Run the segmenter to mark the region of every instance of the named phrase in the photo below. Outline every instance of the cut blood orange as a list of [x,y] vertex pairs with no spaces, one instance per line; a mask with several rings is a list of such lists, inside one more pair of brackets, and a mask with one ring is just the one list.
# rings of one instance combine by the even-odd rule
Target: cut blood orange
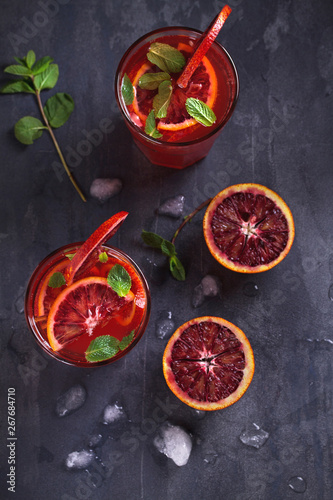
[[254,360],[252,348],[245,334],[236,326],[222,318],[206,316],[197,318],[187,322],[177,329],[167,344],[163,357],[163,370],[166,381],[172,392],[182,401],[188,405],[199,410],[218,410],[229,406],[237,401],[245,392],[251,382],[254,372]]
[[273,267],[283,260],[288,253],[293,243],[295,230],[293,218],[290,210],[284,201],[273,191],[259,184],[239,184],[227,188],[219,193],[210,203],[205,214],[203,224],[204,236],[209,249],[212,254],[219,263],[232,270],[244,273],[255,273],[265,271]]
[[82,245],[76,253],[66,269],[65,276],[67,284],[70,285],[73,281],[78,270],[81,268],[98,246],[103,244],[115,234],[128,215],[128,212],[123,211],[114,215],[98,227],[94,232]]
[[96,277],[89,277],[80,280],[65,289],[58,295],[51,308],[48,316],[47,325],[47,335],[49,343],[53,350],[57,351],[84,334],[91,336],[93,331],[97,325],[101,325],[105,319],[116,315],[120,309],[133,300],[134,294],[131,292],[124,297],[119,297],[117,293],[108,285],[106,278]]
[[[179,131],[199,124],[186,111],[185,103],[187,98],[191,97],[199,99],[212,108],[216,100],[217,94],[217,78],[213,67],[207,57],[204,57],[193,75],[190,83],[186,89],[182,89],[177,86],[175,80],[171,78],[173,89],[171,100],[168,109],[166,118],[158,121],[157,128],[160,130]],[[144,125],[147,117],[153,106],[153,99],[159,90],[151,90],[141,89],[139,85],[139,80],[143,74],[159,71],[152,63],[146,62],[141,67],[136,74],[133,81],[133,86],[135,90],[134,95],[133,108],[134,114],[138,116]],[[193,47],[184,43],[179,43],[177,48],[188,58],[193,51]]]

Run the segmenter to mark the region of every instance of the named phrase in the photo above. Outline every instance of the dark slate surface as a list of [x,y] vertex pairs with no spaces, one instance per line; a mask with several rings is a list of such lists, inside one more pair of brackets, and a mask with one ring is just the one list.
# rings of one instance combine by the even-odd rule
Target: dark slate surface
[[[241,91],[236,111],[207,158],[183,172],[150,165],[132,143],[118,111],[113,92],[114,71],[123,52],[136,38],[155,28],[168,25],[183,25],[204,29],[223,5],[213,0],[136,1],[128,0],[1,0],[1,68],[11,63],[13,55],[23,56],[31,48],[40,56],[51,55],[60,66],[60,78],[55,90],[71,93],[77,106],[68,123],[56,133],[64,152],[79,150],[87,132],[100,128],[103,118],[111,120],[111,130],[88,155],[79,159],[72,169],[86,193],[95,177],[120,177],[124,184],[123,192],[102,205],[90,198],[84,205],[60,170],[51,166],[58,159],[47,135],[28,148],[18,143],[13,134],[13,124],[24,115],[38,113],[31,95],[1,96],[1,131],[0,238],[1,268],[0,338],[1,356],[1,497],[38,500],[109,499],[181,500],[222,498],[226,500],[288,499],[323,500],[332,499],[332,396],[333,304],[328,292],[333,280],[332,235],[332,163],[333,7],[330,0],[282,1],[232,0],[233,13],[218,39],[232,55],[239,72]],[[150,283],[153,300],[151,320],[143,340],[126,358],[106,367],[90,370],[67,367],[45,356],[30,335],[22,312],[23,294],[30,275],[42,257],[63,244],[85,238],[112,213],[125,209],[131,214],[113,243],[129,253],[142,267]],[[164,260],[139,242],[142,227],[171,237],[179,222],[154,213],[158,206],[170,196],[185,195],[185,214],[226,186],[241,182],[259,182],[278,192],[292,208],[296,225],[296,238],[289,256],[272,271],[252,276],[236,274],[219,266],[207,251],[201,228],[202,213],[180,235],[177,250],[187,269],[187,280],[180,285],[161,269]],[[156,322],[171,312],[175,327],[196,316],[213,313],[241,326],[253,345],[257,370],[248,392],[238,403],[222,411],[206,414],[203,419],[173,396],[164,382],[160,361],[166,342],[156,336]],[[179,467],[156,451],[152,443],[160,421],[167,419],[191,432],[194,446],[187,466]],[[7,389],[16,389],[16,493],[8,492]],[[86,470],[67,472],[64,462],[69,453],[87,448],[91,434],[102,433],[93,464]],[[87,389],[87,402],[76,412],[62,418],[56,415],[57,398],[77,383]],[[191,305],[193,289],[208,272],[222,283],[221,294],[195,309]],[[254,422],[270,434],[260,450],[245,445],[238,439],[243,430]],[[104,407],[117,399],[124,407],[127,418],[109,427],[100,423]],[[305,479],[306,492],[297,494],[288,485],[292,476]]]

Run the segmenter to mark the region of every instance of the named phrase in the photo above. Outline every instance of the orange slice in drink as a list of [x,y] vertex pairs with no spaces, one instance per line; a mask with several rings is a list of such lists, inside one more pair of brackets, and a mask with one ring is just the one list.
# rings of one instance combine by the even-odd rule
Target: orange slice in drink
[[88,277],[78,281],[66,288],[58,295],[51,308],[48,316],[47,325],[47,335],[50,346],[55,351],[59,351],[67,344],[75,340],[82,335],[87,335],[91,336],[95,327],[100,324],[107,318],[117,315],[121,309],[134,299],[134,294],[131,292],[124,297],[119,297],[117,293],[108,285],[106,278],[96,277]]
[[190,320],[176,330],[168,342],[163,357],[163,370],[166,381],[172,392],[184,403],[199,410],[218,410],[231,405],[241,398],[251,383],[255,366],[252,348],[245,334],[236,326],[222,318],[206,316]]

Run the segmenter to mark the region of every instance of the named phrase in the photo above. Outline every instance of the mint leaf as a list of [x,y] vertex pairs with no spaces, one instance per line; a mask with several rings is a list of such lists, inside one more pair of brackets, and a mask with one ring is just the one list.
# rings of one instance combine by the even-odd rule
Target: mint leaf
[[123,297],[127,295],[131,288],[131,278],[129,274],[124,267],[119,264],[115,264],[109,272],[107,279],[109,286],[119,295],[117,296]]
[[127,74],[125,72],[122,82],[121,91],[123,99],[124,99],[125,105],[130,105],[133,103],[134,97],[134,91],[132,83]]
[[164,239],[161,245],[161,249],[163,254],[169,257],[174,257],[172,256],[176,255],[175,245],[169,241]]
[[16,138],[22,143],[26,145],[32,144],[34,140],[38,139],[42,134],[44,129],[46,128],[41,121],[34,117],[26,116],[19,120],[16,124],[14,128],[14,133]]
[[36,58],[36,56],[33,50],[30,50],[25,58],[27,67],[31,69],[35,62]]
[[34,89],[31,86],[29,82],[22,80],[11,80],[1,88],[0,92],[4,94],[17,93],[35,93]]
[[15,61],[19,63],[20,65],[25,66],[26,66],[26,63],[25,58],[19,58],[15,56],[14,57]]
[[53,63],[53,59],[49,56],[45,56],[36,62],[32,67],[32,71],[35,76],[45,71],[49,66],[52,61]]
[[75,255],[75,253],[69,253],[64,255],[67,257],[70,261],[71,261]]
[[171,271],[173,277],[179,281],[184,281],[185,279],[185,271],[183,266],[177,257],[174,254],[169,260],[170,271]]
[[209,106],[201,100],[194,98],[187,98],[185,105],[186,109],[190,116],[200,123],[205,126],[209,126],[213,125],[216,120],[216,116]]
[[144,242],[149,246],[153,248],[156,248],[161,249],[161,246],[164,240],[163,238],[155,233],[142,230],[141,236]]
[[139,87],[143,89],[152,90],[153,90],[157,89],[160,83],[166,80],[170,80],[171,78],[169,74],[165,72],[159,72],[157,73],[146,73],[141,76],[139,80]]
[[134,329],[129,335],[125,337],[120,341],[119,346],[120,350],[122,351],[127,348],[132,341],[134,337]]
[[58,79],[59,73],[58,65],[54,64],[51,64],[42,72],[34,77],[34,83],[37,90],[40,91],[44,89],[52,89],[56,84]]
[[108,260],[108,256],[106,252],[102,252],[99,256],[99,261],[102,263],[106,263]]
[[28,67],[20,65],[10,65],[4,69],[4,72],[18,76],[28,76],[32,75],[32,71]]
[[63,93],[58,93],[48,99],[44,107],[44,111],[50,126],[54,128],[58,128],[62,126],[69,118],[74,109],[74,102],[72,98],[69,94]]
[[85,354],[86,360],[89,362],[94,362],[103,361],[111,358],[117,354],[119,350],[119,340],[109,335],[104,335],[95,338],[90,344]]
[[167,44],[163,43],[156,42],[151,44],[147,56],[148,60],[153,64],[157,65],[163,72],[174,73],[180,72],[184,66],[186,62],[185,58],[182,53],[173,47]]
[[158,138],[162,137],[162,135],[158,130],[156,127],[156,122],[154,112],[155,111],[151,110],[147,117],[145,125],[145,133],[150,136],[154,138]]
[[168,106],[169,106],[172,94],[172,86],[171,82],[166,80],[161,83],[158,88],[158,94],[154,97],[153,102],[153,106],[156,118],[165,118],[167,115]]
[[66,284],[66,281],[64,275],[60,272],[56,272],[54,273],[53,273],[49,280],[48,285],[49,286],[52,288],[58,288]]

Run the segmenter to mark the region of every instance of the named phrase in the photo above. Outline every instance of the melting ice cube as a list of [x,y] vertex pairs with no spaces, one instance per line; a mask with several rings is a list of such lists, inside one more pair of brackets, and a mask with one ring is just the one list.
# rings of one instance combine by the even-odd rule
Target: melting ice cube
[[158,215],[166,215],[171,217],[178,218],[182,215],[184,207],[185,198],[183,195],[181,195],[167,199],[157,210]]
[[108,178],[96,178],[92,183],[90,188],[90,192],[91,196],[103,203],[110,198],[115,196],[121,191],[122,187],[122,181],[116,178],[112,179]]
[[107,425],[119,419],[123,416],[124,416],[124,412],[123,407],[118,403],[116,403],[112,405],[107,405],[104,410],[103,419],[103,423]]
[[80,408],[85,402],[86,398],[86,390],[81,385],[77,384],[69,389],[68,391],[58,397],[57,401],[56,410],[57,415],[60,417],[66,416]]
[[254,447],[258,449],[265,443],[269,436],[269,433],[260,428],[257,424],[253,423],[253,424],[243,431],[239,437],[242,442],[246,445]]
[[154,438],[154,443],[158,451],[166,455],[167,457],[172,459],[177,466],[182,466],[187,464],[192,448],[192,439],[186,431],[180,427],[168,423],[160,428],[159,435]]
[[86,450],[83,450],[79,451],[75,451],[69,454],[66,460],[66,464],[67,468],[72,469],[84,469],[90,465],[94,459],[95,457],[94,453],[91,451]]
[[203,304],[206,297],[214,297],[218,295],[220,288],[220,284],[218,279],[214,276],[210,275],[206,275],[201,281],[199,285],[194,288],[192,296],[192,304],[195,309]]

